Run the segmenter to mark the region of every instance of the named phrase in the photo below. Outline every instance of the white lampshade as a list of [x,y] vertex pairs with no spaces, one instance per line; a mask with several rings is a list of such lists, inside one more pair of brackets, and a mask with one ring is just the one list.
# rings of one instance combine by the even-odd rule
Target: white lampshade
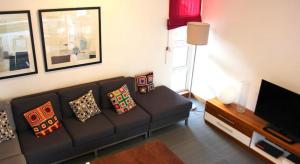
[[188,22],[187,27],[187,41],[189,44],[196,45],[206,45],[208,41],[209,29],[210,24],[199,22]]

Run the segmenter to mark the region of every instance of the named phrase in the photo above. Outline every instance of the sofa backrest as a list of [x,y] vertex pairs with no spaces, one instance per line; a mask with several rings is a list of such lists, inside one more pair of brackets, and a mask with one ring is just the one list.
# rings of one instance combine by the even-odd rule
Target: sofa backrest
[[57,94],[53,93],[48,93],[44,94],[36,95],[31,95],[19,98],[13,99],[11,102],[12,110],[15,122],[16,128],[18,132],[22,132],[27,130],[31,128],[24,116],[23,114],[28,111],[42,105],[48,101],[51,101],[53,108],[58,119],[60,122],[62,119],[61,111],[60,109],[59,98]]
[[58,90],[57,94],[59,95],[61,106],[62,114],[64,118],[76,117],[75,116],[75,115],[69,104],[69,102],[74,100],[80,97],[85,94],[90,90],[92,90],[94,98],[98,106],[99,106],[99,89],[98,85],[91,83],[89,84],[84,84],[70,87]]
[[113,107],[107,95],[107,93],[108,93],[115,90],[119,88],[124,84],[126,84],[127,85],[130,92],[130,94],[134,99],[135,97],[135,79],[132,77],[126,77],[124,78],[108,80],[101,81],[97,83],[99,86],[100,102],[101,108],[106,109],[113,109]]
[[[11,105],[15,126],[12,124],[18,132],[22,132],[31,128],[27,122],[23,114],[28,111],[37,107],[43,104],[48,101],[51,101],[56,114],[59,120],[62,120],[64,116],[64,118],[74,117],[75,116],[69,105],[69,102],[76,99],[91,90],[93,91],[93,95],[98,106],[101,107],[104,105],[100,104],[103,102],[106,104],[104,106],[109,106],[111,109],[112,105],[106,95],[103,97],[100,91],[107,92],[114,90],[126,83],[128,86],[131,94],[134,94],[135,87],[134,78],[129,77],[125,78],[122,76],[112,78],[78,85],[65,88],[57,89],[20,97],[16,98],[11,101]],[[104,84],[104,88],[106,86],[110,88],[106,89],[100,89],[100,84]]]

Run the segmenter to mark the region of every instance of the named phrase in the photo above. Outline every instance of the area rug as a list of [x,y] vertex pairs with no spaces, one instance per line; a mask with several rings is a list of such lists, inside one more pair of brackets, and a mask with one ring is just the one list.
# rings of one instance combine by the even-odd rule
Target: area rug
[[184,162],[175,154],[170,150],[169,151],[168,147],[161,142],[157,140],[155,141],[147,142],[147,143],[122,151],[118,153],[114,154],[101,158],[95,160],[90,162],[92,164],[183,164]]

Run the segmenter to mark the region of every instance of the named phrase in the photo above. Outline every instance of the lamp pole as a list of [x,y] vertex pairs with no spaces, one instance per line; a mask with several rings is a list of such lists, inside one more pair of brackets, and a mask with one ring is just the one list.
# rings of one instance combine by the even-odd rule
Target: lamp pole
[[[188,22],[187,25],[187,43],[194,45],[195,45],[195,50],[193,58],[193,63],[190,81],[189,92],[189,97],[191,100],[192,94],[193,78],[194,74],[195,66],[197,51],[197,45],[207,45],[209,32],[209,24],[200,22]],[[197,108],[195,107],[194,102],[191,110],[195,110]]]
[[189,98],[193,97],[192,96],[192,90],[193,80],[194,72],[196,57],[197,49],[197,45],[195,45],[195,49],[193,57],[193,63],[192,68],[190,81],[189,90]]

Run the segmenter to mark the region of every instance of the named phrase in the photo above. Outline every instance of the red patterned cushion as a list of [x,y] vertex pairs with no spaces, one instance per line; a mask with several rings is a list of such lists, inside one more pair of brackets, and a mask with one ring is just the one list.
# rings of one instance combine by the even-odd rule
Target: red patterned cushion
[[132,108],[136,106],[136,105],[131,96],[130,95],[127,85],[125,84],[120,88],[114,91],[107,94],[116,110],[118,114],[122,114],[127,112],[132,109]]
[[52,105],[50,101],[49,101],[44,104],[40,106],[25,113],[24,112],[24,117],[25,117],[27,121],[33,129],[34,132],[37,137],[44,136],[48,134],[53,132],[56,128],[57,129],[61,127],[61,125],[56,116],[53,109]]
[[149,72],[147,73],[143,73],[145,74],[138,75],[135,77],[136,81],[136,85],[139,92],[143,94],[147,93],[153,90],[154,89],[153,78],[153,72]]

